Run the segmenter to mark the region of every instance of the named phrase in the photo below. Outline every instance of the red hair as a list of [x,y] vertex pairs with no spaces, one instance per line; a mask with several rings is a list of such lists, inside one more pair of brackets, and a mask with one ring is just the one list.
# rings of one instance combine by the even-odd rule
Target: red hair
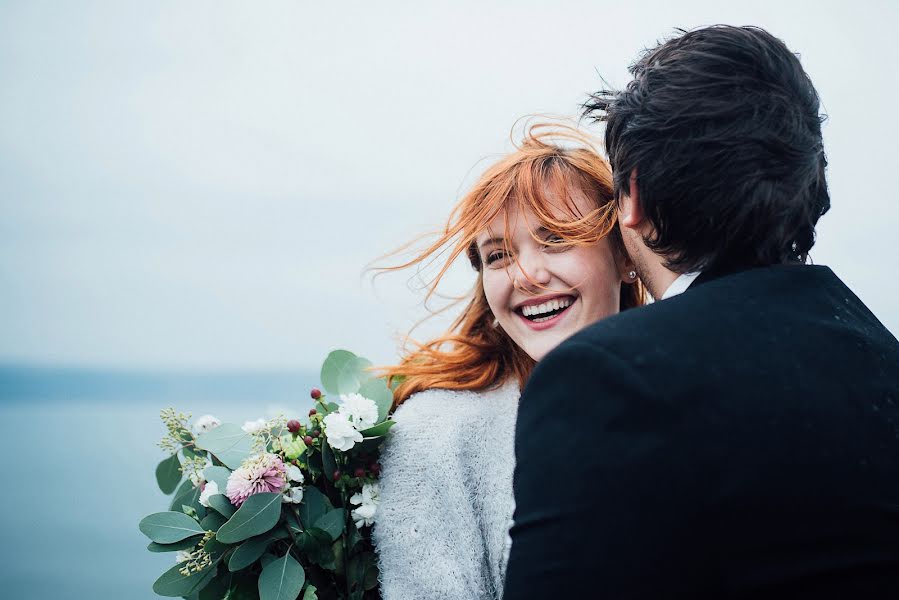
[[[590,245],[610,235],[618,252],[623,250],[616,222],[611,170],[608,163],[595,148],[591,137],[568,125],[538,123],[530,125],[517,149],[486,170],[471,190],[458,202],[438,238],[408,262],[383,270],[392,271],[424,264],[448,252],[444,264],[429,285],[426,301],[433,296],[443,276],[460,254],[465,253],[478,273],[472,296],[464,310],[444,335],[424,344],[413,342],[414,348],[405,354],[398,365],[388,367],[382,370],[396,386],[394,393],[395,407],[415,393],[427,389],[479,390],[495,387],[514,377],[522,388],[536,363],[503,330],[493,325],[494,317],[484,294],[482,265],[475,243],[477,235],[514,202],[520,210],[530,210],[567,245]],[[622,310],[642,305],[646,296],[641,284],[622,283],[620,305]],[[584,216],[570,200],[571,185],[579,186],[596,207]]]

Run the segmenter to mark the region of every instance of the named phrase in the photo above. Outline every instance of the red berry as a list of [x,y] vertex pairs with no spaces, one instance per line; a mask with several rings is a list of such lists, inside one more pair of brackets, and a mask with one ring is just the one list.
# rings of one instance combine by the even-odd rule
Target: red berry
[[335,481],[339,480],[341,476],[341,472],[339,470],[335,470],[333,474],[333,480]]
[[312,416],[317,414],[317,410],[314,408],[313,408],[309,410],[309,416]]
[[304,437],[304,442],[307,446],[311,446],[313,443],[313,437],[307,435],[307,436]]
[[311,398],[315,400],[316,400],[320,399],[322,394],[320,390],[316,388],[313,388],[310,393]]
[[369,469],[372,473],[373,474],[377,476],[380,472],[381,467],[379,463],[374,463],[370,465]]
[[294,419],[287,422],[287,429],[292,433],[296,433],[300,431],[301,425],[299,421]]
[[318,438],[320,434],[320,432],[319,430],[315,430],[311,433],[314,438]]
[[354,470],[354,477],[359,478],[361,478],[365,476],[365,469],[361,467],[358,468]]

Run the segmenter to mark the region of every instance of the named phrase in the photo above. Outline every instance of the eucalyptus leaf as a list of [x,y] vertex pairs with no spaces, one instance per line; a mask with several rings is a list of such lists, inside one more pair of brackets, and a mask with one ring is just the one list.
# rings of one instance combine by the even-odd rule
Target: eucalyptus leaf
[[286,555],[268,564],[260,574],[258,584],[260,600],[295,600],[300,593],[305,582],[305,573],[302,567],[290,554]]
[[299,508],[300,517],[302,524],[305,529],[311,528],[317,520],[332,508],[328,499],[321,491],[314,487],[309,486],[304,489],[303,501]]
[[330,537],[332,541],[336,540],[340,537],[344,530],[346,514],[343,508],[336,508],[326,513],[316,520],[314,527],[326,532]]
[[184,479],[178,487],[173,497],[172,505],[172,509],[174,509],[174,500],[181,496],[186,492],[194,489],[193,484],[190,479]]
[[176,453],[159,463],[155,472],[158,485],[161,491],[167,495],[175,491],[182,477],[180,461]]
[[231,574],[232,579],[227,600],[259,600],[258,579],[258,574],[245,572],[235,573]]
[[241,464],[252,452],[253,436],[245,432],[235,424],[226,423],[200,435],[197,439],[197,446],[212,453],[227,467],[233,470],[239,468]]
[[333,451],[327,441],[323,441],[321,448],[321,453],[324,472],[325,477],[327,477],[329,481],[333,479],[333,475],[338,469],[336,461],[334,457]]
[[153,591],[159,595],[169,597],[185,597],[200,591],[208,585],[216,575],[217,567],[217,561],[199,572],[193,573],[186,577],[179,572],[182,567],[180,563],[175,565],[160,576],[153,585]]
[[217,531],[228,519],[217,512],[211,511],[200,522],[201,527],[205,530],[212,531]]
[[302,600],[318,600],[317,592],[317,588],[310,584],[307,585],[302,597]]
[[199,503],[199,498],[202,491],[199,486],[195,487],[187,479],[188,487],[183,493],[177,493],[172,502],[170,509],[177,511],[182,510],[182,506],[186,505],[192,508],[196,511],[199,520],[206,515],[206,508]]
[[334,553],[332,549],[332,542],[329,534],[326,532],[317,528],[309,528],[298,537],[301,549],[312,562],[326,569],[334,570],[336,566]]
[[335,350],[330,353],[324,362],[321,372],[321,380],[324,387],[327,392],[334,395],[356,393],[364,382],[374,377],[365,370],[371,366],[371,362],[345,350]]
[[238,571],[247,567],[260,558],[265,551],[276,538],[267,534],[262,535],[254,537],[247,540],[237,547],[231,555],[228,562],[228,569],[233,572]]
[[281,513],[282,494],[278,493],[260,493],[249,497],[234,514],[218,531],[216,537],[221,543],[237,543],[269,531],[277,524]]
[[265,553],[260,559],[260,563],[263,569],[264,568],[273,561],[277,559],[277,557],[270,553]]
[[365,438],[375,438],[384,436],[395,423],[393,420],[388,420],[360,432]]
[[208,502],[209,506],[225,518],[229,518],[238,510],[234,507],[226,496],[222,494],[217,494],[209,497]]
[[222,600],[228,592],[231,584],[231,574],[227,572],[214,578],[198,593],[197,600]]
[[378,409],[378,416],[377,423],[380,423],[386,419],[393,404],[393,394],[387,386],[385,379],[375,377],[366,381],[361,385],[358,393],[365,397],[374,401]]
[[232,471],[226,467],[218,466],[209,466],[203,470],[203,477],[208,481],[215,482],[219,490],[220,490],[223,494],[227,487],[227,481]]
[[169,544],[159,544],[155,542],[150,542],[147,548],[149,551],[157,553],[172,552],[193,548],[200,540],[202,536],[197,535],[186,538],[183,540]]
[[197,521],[180,512],[169,511],[151,514],[140,521],[139,530],[153,541],[159,544],[171,544],[205,532]]

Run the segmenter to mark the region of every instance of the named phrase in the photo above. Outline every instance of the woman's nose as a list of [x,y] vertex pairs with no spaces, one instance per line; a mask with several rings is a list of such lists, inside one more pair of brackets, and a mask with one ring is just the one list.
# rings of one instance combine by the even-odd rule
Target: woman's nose
[[524,291],[530,291],[549,284],[551,280],[551,274],[545,259],[545,255],[541,252],[520,253],[514,266],[512,275],[515,286]]

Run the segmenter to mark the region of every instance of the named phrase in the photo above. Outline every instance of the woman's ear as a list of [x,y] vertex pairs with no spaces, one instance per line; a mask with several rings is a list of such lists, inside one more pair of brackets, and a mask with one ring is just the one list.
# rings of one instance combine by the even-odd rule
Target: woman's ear
[[638,278],[638,276],[634,262],[629,258],[625,252],[618,252],[616,260],[619,274],[622,282],[626,284],[633,284]]

